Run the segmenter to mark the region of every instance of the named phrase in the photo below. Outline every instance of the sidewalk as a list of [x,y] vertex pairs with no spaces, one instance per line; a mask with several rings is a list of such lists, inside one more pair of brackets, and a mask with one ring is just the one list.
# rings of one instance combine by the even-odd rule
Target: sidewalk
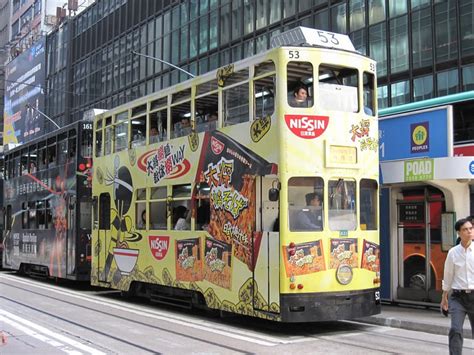
[[[440,313],[439,309],[422,307],[417,307],[406,305],[402,305],[400,306],[383,304],[381,314],[373,316],[357,319],[357,321],[373,324],[424,332],[443,335],[448,335],[450,327],[450,317],[445,317]],[[472,337],[470,323],[467,316],[464,325],[464,338],[469,339]]]

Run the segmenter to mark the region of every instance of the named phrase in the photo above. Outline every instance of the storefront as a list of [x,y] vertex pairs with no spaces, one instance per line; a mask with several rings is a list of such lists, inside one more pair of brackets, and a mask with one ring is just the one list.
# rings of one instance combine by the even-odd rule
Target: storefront
[[381,207],[382,289],[382,298],[391,301],[415,303],[438,303],[441,297],[444,262],[448,251],[455,243],[454,221],[470,214],[470,190],[471,178],[474,183],[474,156],[454,156],[452,133],[452,106],[445,107],[381,118],[379,125],[380,133],[381,182],[382,186]]

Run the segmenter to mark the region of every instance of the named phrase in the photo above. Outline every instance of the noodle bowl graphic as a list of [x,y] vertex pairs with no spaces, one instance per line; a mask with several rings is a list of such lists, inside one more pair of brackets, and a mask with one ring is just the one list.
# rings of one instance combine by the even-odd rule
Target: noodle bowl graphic
[[139,251],[138,249],[113,248],[115,262],[122,275],[128,275],[134,268],[138,259]]

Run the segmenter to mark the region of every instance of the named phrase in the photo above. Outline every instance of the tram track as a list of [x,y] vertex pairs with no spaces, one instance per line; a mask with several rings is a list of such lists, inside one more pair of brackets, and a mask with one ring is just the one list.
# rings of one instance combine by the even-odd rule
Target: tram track
[[[155,331],[162,331],[172,335],[184,337],[197,341],[229,350],[244,354],[251,354],[240,349],[218,343],[198,337],[170,330],[169,328],[162,327],[152,324],[116,314],[111,311],[109,312],[93,307],[79,304],[33,290],[32,289],[0,281],[0,285],[8,287],[13,287],[20,290],[66,304],[69,306],[76,307],[91,311],[107,316],[112,317],[118,321],[125,321],[130,322],[136,325],[147,327]],[[113,302],[109,300],[110,304],[105,304],[108,302],[100,301],[100,305],[105,305],[116,309],[116,306],[121,307],[120,310],[125,313],[131,313],[135,315],[140,315],[149,318],[178,323],[190,326],[194,323],[191,318],[187,319],[187,324],[180,319],[169,317],[167,320],[162,317],[168,317],[168,314],[161,312],[150,312],[147,308],[146,312],[142,309],[137,310],[137,307],[128,303],[114,300]],[[104,336],[109,336],[108,334],[82,324],[72,321],[17,300],[11,299],[1,295],[0,298],[29,309],[82,328],[86,330],[97,332]],[[272,341],[263,339],[263,337],[250,339],[247,334],[247,339],[242,339],[246,336],[242,332],[234,334],[224,332],[214,328],[202,326],[199,329],[222,335],[248,341],[261,345],[268,346],[273,346],[282,343],[276,339]],[[98,301],[89,295],[80,295],[82,300],[91,302]],[[77,291],[61,291],[62,295],[76,297],[78,296],[73,294]],[[35,285],[35,287],[44,288],[51,290],[54,289],[43,285]],[[113,339],[124,343],[124,339]],[[21,283],[25,281],[14,280]],[[0,279],[5,277],[0,275]],[[27,286],[31,286],[30,282]],[[150,349],[142,349],[147,351]]]

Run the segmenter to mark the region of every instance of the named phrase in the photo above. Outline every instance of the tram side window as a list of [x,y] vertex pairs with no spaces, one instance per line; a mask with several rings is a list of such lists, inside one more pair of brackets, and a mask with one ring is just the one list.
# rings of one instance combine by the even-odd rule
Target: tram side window
[[378,190],[378,186],[376,180],[365,179],[361,179],[360,184],[360,228],[363,230],[376,230],[378,225],[377,220]]
[[324,199],[324,183],[322,178],[318,177],[294,177],[289,179],[288,184],[289,226],[291,231],[322,231],[324,222],[324,207],[323,203]]
[[47,162],[48,164],[47,157],[47,150],[45,146],[40,146],[38,151],[39,159],[39,170],[43,170],[47,168]]
[[306,108],[313,106],[312,92],[313,90],[312,82],[313,84],[313,67],[311,63],[307,62],[290,62],[287,66],[287,94],[289,106],[297,108]]
[[67,159],[67,138],[65,137],[61,137],[58,143],[58,157],[57,162],[58,160],[58,165],[63,165],[66,163]]
[[20,156],[20,152],[15,152],[14,157],[13,173],[13,177],[17,177],[21,175]]
[[191,208],[191,184],[186,184],[184,185],[174,185],[172,188],[172,226],[174,230],[191,230],[191,217],[192,213]]
[[151,189],[150,204],[150,212],[149,210],[150,222],[149,220],[150,229],[161,230],[167,230],[167,218],[168,214],[167,197],[167,187],[156,187]]
[[146,116],[139,116],[141,117],[136,117],[131,119],[131,139],[132,139],[131,143],[131,147],[135,147],[144,145],[145,144],[146,134],[147,129],[146,128]]
[[262,78],[255,81],[254,82],[255,117],[259,118],[273,115],[274,109],[274,101],[275,93],[274,76],[267,76],[269,77]]
[[103,120],[101,119],[96,122],[95,141],[95,156],[98,157],[102,156],[103,151],[102,148],[103,136],[102,125]]
[[146,199],[146,189],[137,189],[136,192],[136,204],[135,209],[136,213],[135,224],[137,229],[140,230],[146,230],[147,228],[147,222]]
[[191,134],[191,102],[189,101],[184,103],[176,105],[171,107],[172,129],[172,133],[171,137],[174,138],[183,136]]
[[343,230],[355,230],[357,225],[356,216],[356,185],[355,181],[351,180],[337,179],[339,180],[330,180],[328,183],[329,205],[329,228],[334,231]]
[[109,230],[110,228],[110,197],[109,193],[102,193],[99,197],[99,229],[102,230]]
[[319,70],[319,106],[324,109],[337,111],[352,112],[359,112],[358,93],[358,73],[357,69],[347,68],[337,66],[325,65],[320,65]]
[[196,230],[207,230],[210,222],[210,199],[209,197],[210,193],[210,189],[208,183],[202,182],[196,185],[195,190],[194,196],[196,204]]
[[36,216],[37,218],[36,207],[36,203],[34,202],[29,202],[28,205],[28,229],[36,229],[36,225],[37,221]]
[[368,115],[374,116],[376,112],[375,107],[375,89],[374,91],[375,85],[375,76],[371,73],[364,72],[363,76],[364,108],[364,113]]
[[45,208],[46,204],[45,201],[44,201],[41,200],[36,202],[37,224],[37,228],[40,229],[46,229],[46,213]]
[[114,127],[112,126],[107,126],[105,129],[105,133],[104,142],[105,140],[104,147],[104,154],[107,155],[111,154],[112,152],[112,138],[114,134]]
[[48,166],[51,167],[56,165],[56,143],[55,139],[50,139],[52,140],[48,140],[47,156],[48,162]]
[[36,145],[32,146],[31,146],[29,150],[29,166],[28,170],[30,174],[32,174],[36,173],[37,169],[38,159],[36,147]]
[[228,126],[237,124],[243,122],[249,121],[249,85],[247,81],[247,83],[240,85],[228,88],[227,87],[223,93],[224,107],[224,114],[223,118],[224,122],[224,126]]
[[[75,136],[69,137],[68,144],[68,154],[70,159],[75,159],[76,155],[76,149],[77,145],[76,140],[76,136],[74,135]],[[73,133],[75,134],[75,132]]]
[[195,111],[196,131],[198,132],[211,131],[217,129],[218,117],[218,94],[214,93],[206,96],[202,96],[196,99],[195,104]]
[[158,142],[167,140],[167,109],[163,109],[158,111],[150,113],[149,116],[150,123],[149,136],[149,144],[152,144]]
[[21,168],[21,175],[24,175],[28,173],[28,150],[24,149],[21,152],[20,160]]
[[27,204],[26,202],[22,202],[22,229],[27,229],[28,227],[28,211]]
[[127,148],[128,140],[128,121],[124,121],[124,122],[117,123],[114,128],[115,128],[114,133],[115,147],[114,152],[119,152]]

